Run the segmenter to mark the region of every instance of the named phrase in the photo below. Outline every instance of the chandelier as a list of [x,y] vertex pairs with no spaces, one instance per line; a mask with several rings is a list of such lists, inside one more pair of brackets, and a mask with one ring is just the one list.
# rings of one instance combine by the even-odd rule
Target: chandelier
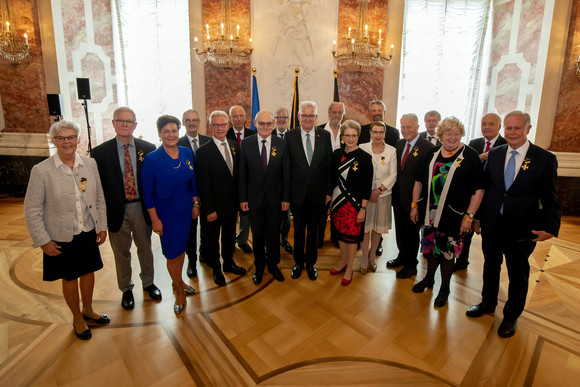
[[29,50],[30,46],[28,41],[28,37],[26,33],[24,35],[25,42],[21,37],[17,35],[15,25],[10,19],[10,14],[8,4],[8,0],[6,0],[3,8],[1,12],[0,50],[0,57],[8,61],[12,64],[17,64],[23,61],[29,54]]
[[220,33],[217,38],[212,38],[210,34],[210,26],[206,23],[206,39],[205,46],[200,50],[198,47],[198,40],[196,36],[194,39],[194,49],[198,61],[203,64],[208,62],[215,67],[224,68],[236,68],[243,64],[251,62],[251,56],[253,49],[252,41],[251,37],[247,48],[240,42],[240,25],[236,26],[235,38],[232,31],[231,24],[231,0],[221,0],[222,22],[220,25]]
[[382,30],[378,29],[378,37],[376,44],[371,42],[369,38],[369,30],[367,21],[369,0],[359,0],[357,29],[354,34],[351,27],[348,28],[348,33],[345,37],[344,52],[339,54],[337,48],[337,42],[333,41],[333,47],[332,51],[333,57],[337,59],[338,64],[350,71],[359,72],[371,72],[377,68],[389,66],[393,55],[394,46],[392,44],[389,56],[385,57],[382,51]]

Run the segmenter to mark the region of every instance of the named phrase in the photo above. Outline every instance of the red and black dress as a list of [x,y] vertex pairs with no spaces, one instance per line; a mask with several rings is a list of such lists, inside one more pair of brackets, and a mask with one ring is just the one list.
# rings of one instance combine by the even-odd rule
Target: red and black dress
[[338,149],[333,152],[333,177],[334,187],[331,209],[331,227],[338,240],[348,243],[359,243],[363,240],[364,234],[364,222],[357,224],[356,219],[362,205],[362,200],[369,200],[372,188],[373,167],[371,155],[359,148],[347,153],[344,149]]

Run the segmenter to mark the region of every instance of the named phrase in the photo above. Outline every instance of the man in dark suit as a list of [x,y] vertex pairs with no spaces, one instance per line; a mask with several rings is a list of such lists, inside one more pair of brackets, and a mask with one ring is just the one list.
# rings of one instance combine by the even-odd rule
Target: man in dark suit
[[317,259],[317,239],[320,214],[331,200],[332,186],[332,167],[331,162],[332,152],[329,132],[314,126],[317,116],[317,106],[315,102],[305,101],[300,104],[299,111],[299,120],[301,125],[288,133],[287,138],[291,168],[291,207],[294,218],[294,256],[295,264],[291,274],[292,278],[296,279],[300,277],[305,264],[310,280],[316,280],[318,275],[315,266]]
[[[178,145],[191,148],[195,156],[199,147],[209,141],[210,137],[197,133],[200,125],[199,113],[191,108],[183,113],[182,119],[182,123],[186,130],[186,134],[179,139]],[[193,278],[197,276],[196,262],[197,260],[197,232],[198,218],[192,220],[186,251],[188,259],[187,273],[188,277]],[[203,256],[203,242],[205,234],[206,222],[202,217],[201,222],[201,236],[200,255]]]
[[[229,115],[232,125],[227,133],[227,138],[233,140],[237,141],[238,147],[241,148],[242,139],[256,134],[256,132],[250,129],[244,127],[246,120],[246,113],[243,107],[238,105],[233,105],[229,111]],[[247,213],[241,212],[239,216],[239,229],[238,234],[235,239],[239,247],[246,253],[252,253],[252,249],[248,243],[250,227]]]
[[[289,110],[284,107],[280,107],[276,112],[275,121],[276,127],[272,134],[284,140],[285,136],[288,132],[289,116]],[[293,250],[288,240],[288,237],[291,221],[290,209],[283,211],[282,216],[280,230],[280,246],[284,248],[287,253],[292,254]]]
[[[501,119],[499,115],[492,113],[488,113],[482,118],[481,125],[481,130],[484,137],[477,138],[470,141],[469,146],[473,148],[478,152],[480,159],[483,163],[487,159],[488,153],[491,148],[500,146],[506,143],[505,139],[499,134],[501,126]],[[473,233],[469,233],[463,237],[464,242],[461,254],[460,255],[455,262],[454,271],[461,270],[465,270],[469,264],[469,251],[473,236]]]
[[440,113],[434,110],[431,110],[426,113],[424,117],[424,121],[426,129],[426,131],[420,133],[420,136],[426,139],[434,145],[440,145],[441,143],[440,139],[436,136],[436,129],[438,125],[441,120],[441,116]]
[[[206,217],[207,223],[207,241],[204,253],[209,266],[213,268],[213,278],[215,283],[220,286],[226,286],[225,279],[223,272],[230,272],[239,275],[245,274],[246,270],[236,264],[233,258],[236,222],[239,208],[238,187],[239,148],[237,142],[226,138],[228,127],[228,114],[222,111],[215,111],[210,114],[209,121],[213,134],[213,138],[198,149],[196,159],[196,171],[202,216]],[[221,257],[223,261],[223,271],[220,261],[220,231],[221,233]]]
[[141,170],[144,158],[147,154],[155,149],[154,145],[146,141],[132,137],[137,124],[134,111],[127,107],[119,107],[114,111],[112,123],[116,133],[116,137],[94,148],[91,155],[97,163],[106,202],[109,237],[115,260],[118,286],[123,293],[121,304],[124,310],[130,310],[134,308],[134,303],[131,258],[130,250],[132,241],[136,244],[141,270],[140,276],[144,290],[154,300],[161,300],[161,293],[154,283],[154,261],[151,245],[151,220],[142,200]]
[[[503,319],[498,329],[498,335],[505,338],[514,336],[518,318],[524,310],[528,287],[530,266],[528,260],[538,241],[543,241],[558,235],[561,217],[561,211],[558,201],[556,184],[557,176],[557,159],[553,154],[527,141],[529,129],[522,111],[511,111],[504,119],[504,131],[507,144],[491,149],[484,169],[485,187],[485,194],[479,211],[481,222],[482,243],[484,259],[482,302],[470,308],[466,313],[469,317],[479,317],[487,313],[493,313],[497,304],[501,269],[504,254],[509,278],[508,297],[503,310]],[[478,223],[474,222],[475,231],[479,231]]]
[[[384,122],[384,116],[386,109],[385,104],[380,100],[375,100],[370,103],[369,108],[369,114],[371,122],[377,121]],[[385,137],[385,143],[386,143],[394,147],[400,136],[399,130],[395,128],[385,124],[386,128]],[[361,132],[359,138],[359,144],[370,142],[370,123],[365,125],[361,126]]]
[[423,165],[425,156],[429,149],[433,147],[432,143],[421,137],[418,132],[419,127],[417,115],[411,113],[403,115],[400,121],[401,125],[401,131],[403,138],[396,143],[397,163],[397,180],[393,188],[392,198],[395,221],[397,246],[399,251],[397,258],[387,262],[387,268],[404,267],[397,274],[397,278],[402,279],[410,278],[417,274],[417,255],[419,250],[420,234],[420,225],[410,221],[410,210],[418,204],[412,201],[412,194],[417,172]]
[[260,111],[256,116],[254,123],[258,131],[258,135],[249,137],[243,140],[240,155],[239,186],[239,198],[241,211],[249,212],[249,220],[252,229],[255,265],[255,272],[253,276],[253,282],[258,285],[262,280],[264,269],[267,263],[268,270],[277,281],[284,281],[284,277],[277,266],[280,260],[279,232],[282,212],[289,210],[290,200],[290,170],[289,157],[286,142],[277,136],[271,135],[274,128],[274,115],[268,111]]

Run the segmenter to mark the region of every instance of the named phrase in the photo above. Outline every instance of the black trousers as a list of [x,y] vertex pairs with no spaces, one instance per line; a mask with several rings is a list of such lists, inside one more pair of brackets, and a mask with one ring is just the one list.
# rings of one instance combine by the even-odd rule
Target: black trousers
[[462,251],[460,255],[457,259],[456,261],[459,262],[468,262],[469,258],[470,248],[474,232],[469,233],[463,237],[463,244]]
[[[281,204],[275,208],[270,208],[265,199],[259,209],[250,209],[249,214],[249,218],[253,239],[253,251],[256,269],[263,270],[267,263],[269,270],[280,262],[280,255],[279,232],[282,215]],[[267,250],[267,257],[265,252]]]
[[483,303],[492,306],[496,306],[500,281],[501,266],[505,255],[506,264],[509,278],[508,298],[503,311],[505,319],[515,321],[524,310],[528,289],[530,267],[528,259],[537,244],[529,239],[517,241],[509,238],[513,235],[512,231],[503,226],[500,218],[496,227],[482,234],[482,244],[484,256],[484,264],[482,298]]
[[204,258],[206,258],[210,267],[215,270],[217,269],[221,269],[220,256],[220,233],[221,235],[221,255],[224,265],[230,265],[234,263],[233,256],[236,230],[237,212],[233,212],[230,214],[222,214],[218,215],[218,219],[212,222],[207,222],[207,234],[205,239]]
[[326,204],[315,204],[312,199],[310,193],[308,193],[303,203],[299,205],[292,205],[291,209],[294,221],[294,259],[297,264],[301,264],[314,265],[317,261],[317,241],[321,212],[326,209]]
[[283,211],[281,216],[280,235],[280,242],[287,242],[291,223],[291,219],[290,210],[286,210],[288,211]]
[[410,219],[410,210],[405,209],[398,203],[394,201],[393,207],[396,231],[396,239],[398,250],[399,250],[398,257],[402,262],[405,268],[415,269],[418,263],[417,256],[419,250],[420,238],[420,225],[413,223]]

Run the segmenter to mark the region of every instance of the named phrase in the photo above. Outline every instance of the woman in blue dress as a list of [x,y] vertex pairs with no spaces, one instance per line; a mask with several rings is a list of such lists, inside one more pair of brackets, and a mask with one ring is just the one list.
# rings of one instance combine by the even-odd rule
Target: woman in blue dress
[[145,203],[151,218],[153,231],[160,236],[163,253],[167,260],[167,267],[176,291],[176,301],[174,305],[174,314],[180,314],[185,307],[187,294],[195,294],[195,290],[183,281],[182,276],[184,256],[191,224],[191,219],[199,217],[199,207],[194,166],[194,157],[191,149],[178,146],[180,122],[176,117],[166,115],[159,117],[156,124],[159,136],[162,142],[162,146],[147,155],[144,160],[142,172],[143,194]]

